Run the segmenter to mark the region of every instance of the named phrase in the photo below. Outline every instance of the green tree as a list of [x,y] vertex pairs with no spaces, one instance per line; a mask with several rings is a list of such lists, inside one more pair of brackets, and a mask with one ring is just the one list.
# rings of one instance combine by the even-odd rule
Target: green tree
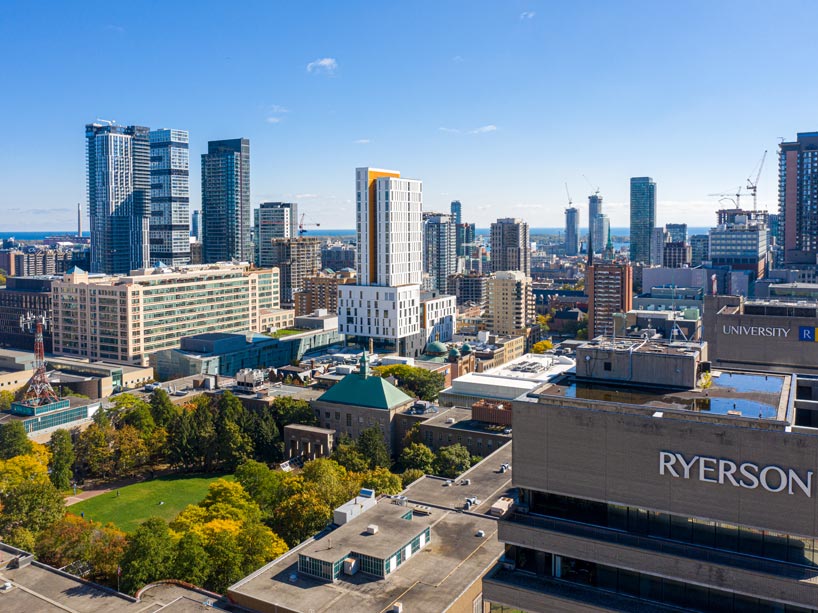
[[228,508],[236,511],[232,513],[230,518],[245,522],[258,522],[261,518],[261,512],[259,506],[250,496],[241,484],[236,482],[229,482],[223,479],[219,479],[209,484],[208,494],[198,505],[209,510],[217,507],[224,509]]
[[360,452],[354,443],[338,443],[335,447],[331,456],[331,459],[338,463],[349,471],[356,472],[364,472],[369,469],[369,464],[367,460]]
[[419,422],[415,422],[412,426],[406,433],[403,437],[401,447],[404,448],[408,447],[411,443],[423,443],[423,438]]
[[50,471],[50,478],[55,487],[59,490],[65,490],[70,487],[73,474],[72,468],[76,459],[75,457],[71,435],[69,431],[64,429],[58,429],[52,435],[50,441],[50,448],[52,455],[49,467]]
[[387,468],[380,467],[364,474],[362,485],[366,488],[374,489],[377,494],[394,495],[400,493],[403,489],[402,481],[400,476],[389,471]]
[[577,330],[575,338],[578,340],[587,340],[588,338],[588,331],[587,327],[584,327]]
[[2,390],[0,393],[0,411],[8,411],[11,407],[11,403],[14,401],[15,397],[13,393],[7,390]]
[[424,471],[417,469],[407,469],[400,475],[402,482],[403,487],[406,488],[410,484],[425,475]]
[[268,528],[258,523],[251,523],[243,526],[236,537],[238,548],[243,553],[242,570],[242,576],[247,575],[267,563],[286,552],[288,548],[285,542]]
[[218,593],[224,593],[228,587],[243,577],[243,555],[238,545],[236,536],[229,531],[223,530],[214,533],[205,545],[205,551],[210,562],[210,570],[206,584],[207,588]]
[[0,515],[0,534],[5,534],[15,528],[24,527],[36,534],[50,526],[64,515],[65,509],[63,497],[48,479],[41,481],[24,480],[0,492],[0,504],[2,508]]
[[350,476],[345,468],[331,459],[321,458],[306,463],[301,474],[303,478],[307,483],[309,488],[317,492],[319,496],[328,507],[335,508],[354,497],[360,489],[360,481],[356,478]]
[[33,448],[22,422],[20,421],[13,421],[0,425],[0,459],[6,460],[19,455],[25,455],[31,453]]
[[399,458],[400,464],[406,469],[417,469],[421,471],[425,474],[432,474],[434,470],[435,455],[429,447],[422,443],[412,443],[402,450]]
[[553,349],[553,343],[549,340],[543,340],[534,344],[531,349],[531,352],[535,354],[541,354]]
[[175,550],[173,539],[167,524],[163,519],[154,517],[147,520],[140,525],[133,534],[121,562],[122,574],[122,588],[129,593],[133,593],[143,586],[157,580],[169,578],[172,573]]
[[236,473],[236,479],[244,488],[253,500],[257,502],[265,516],[269,516],[281,501],[293,493],[285,484],[285,480],[294,478],[303,481],[303,477],[291,475],[282,471],[272,471],[265,464],[251,460],[238,467]]
[[277,462],[282,460],[284,455],[284,445],[273,413],[267,406],[256,410],[251,413],[251,427],[247,433],[251,438],[256,459],[266,462]]
[[391,463],[389,452],[383,434],[379,428],[373,426],[362,431],[359,436],[357,443],[357,448],[360,453],[367,461],[370,469],[381,467],[389,467]]
[[[79,435],[75,449],[76,465],[80,472],[95,477],[107,477],[113,474],[115,466],[115,459],[113,445],[115,432],[109,421],[103,417],[99,422],[95,421]],[[98,410],[97,415],[103,412]]]
[[279,429],[282,431],[285,426],[293,423],[302,425],[317,426],[318,420],[315,415],[308,402],[285,396],[281,396],[276,398],[273,404]]
[[167,428],[178,413],[169,396],[165,390],[161,388],[156,388],[151,396],[150,405],[150,412],[154,421],[157,426]]
[[290,547],[294,546],[324,529],[331,519],[332,515],[332,509],[326,505],[313,489],[309,489],[296,494],[286,499],[275,509],[272,519],[273,530],[283,538]]
[[212,407],[208,401],[205,399],[195,402],[195,407],[191,415],[191,447],[198,463],[207,473],[212,470],[218,454],[218,447],[216,443],[217,434]]
[[437,474],[444,477],[453,478],[457,476],[466,470],[471,466],[471,456],[466,447],[458,443],[447,447],[443,447],[438,451],[435,463],[435,467]]
[[148,460],[149,455],[144,441],[135,427],[130,425],[126,425],[114,433],[114,442],[113,446],[114,452],[115,474],[119,477],[129,476],[137,469],[144,465]]
[[120,424],[131,426],[141,435],[145,437],[149,437],[156,427],[156,425],[150,409],[150,405],[144,402],[140,401],[133,404],[131,408],[126,410],[120,417]]
[[236,422],[220,418],[216,430],[216,442],[218,457],[218,461],[225,470],[234,471],[238,465],[253,457],[253,446],[251,438],[241,430],[240,426]]
[[208,576],[211,564],[203,544],[202,538],[195,531],[188,531],[181,537],[176,546],[172,577],[199,586],[204,586]]
[[445,377],[442,373],[434,372],[422,368],[399,364],[375,367],[375,372],[383,377],[394,377],[398,383],[398,387],[411,396],[428,401],[433,401],[437,399],[439,393],[445,385]]

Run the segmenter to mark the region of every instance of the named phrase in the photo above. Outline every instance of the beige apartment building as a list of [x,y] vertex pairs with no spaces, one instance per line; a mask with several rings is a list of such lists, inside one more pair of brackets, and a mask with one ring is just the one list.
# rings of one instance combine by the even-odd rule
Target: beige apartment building
[[181,337],[210,332],[264,331],[265,313],[279,306],[278,269],[256,270],[245,264],[220,263],[134,271],[128,276],[114,276],[90,274],[75,267],[52,285],[54,353],[58,355],[78,356],[90,359],[145,366],[149,364],[149,356],[159,350],[178,347]]
[[535,319],[535,305],[533,296],[531,279],[522,272],[518,271],[501,271],[493,274],[487,281],[488,297],[487,325],[489,330],[495,334],[514,336],[524,332]]
[[295,311],[296,316],[308,315],[319,309],[324,309],[337,314],[338,304],[338,286],[356,283],[357,276],[354,270],[348,268],[334,273],[321,272],[316,275],[305,278],[303,289],[293,292]]

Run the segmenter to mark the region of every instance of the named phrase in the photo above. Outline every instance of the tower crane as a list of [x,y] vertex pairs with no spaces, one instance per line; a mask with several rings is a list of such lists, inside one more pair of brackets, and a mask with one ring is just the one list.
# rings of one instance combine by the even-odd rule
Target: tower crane
[[736,193],[718,193],[708,194],[708,196],[715,197],[719,197],[720,201],[725,199],[733,202],[736,209],[740,209],[740,201],[742,186],[738,186]]
[[758,169],[754,179],[748,178],[747,181],[747,189],[751,192],[753,199],[753,210],[756,211],[757,209],[757,187],[760,177],[766,158],[767,154],[767,150],[765,150],[758,166]]
[[569,207],[572,207],[573,203],[568,187],[567,182],[565,184],[565,188],[568,199],[568,203]]
[[306,227],[320,227],[321,223],[305,223],[305,214],[302,214],[299,221],[298,227],[298,231],[299,235],[304,235],[307,231]]
[[589,180],[587,176],[583,174],[583,177],[589,185],[594,192],[594,195],[599,195],[600,191],[599,185],[595,187],[593,183]]

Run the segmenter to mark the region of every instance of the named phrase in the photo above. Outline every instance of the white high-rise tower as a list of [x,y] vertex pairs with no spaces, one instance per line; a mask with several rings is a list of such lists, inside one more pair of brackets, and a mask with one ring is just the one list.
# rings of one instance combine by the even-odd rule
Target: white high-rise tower
[[422,276],[422,181],[400,178],[400,172],[359,167],[356,171],[356,196],[358,252],[357,267],[359,285],[346,285],[339,289],[339,331],[363,345],[371,338],[381,346],[404,353],[406,349],[405,339],[420,332],[420,287]]

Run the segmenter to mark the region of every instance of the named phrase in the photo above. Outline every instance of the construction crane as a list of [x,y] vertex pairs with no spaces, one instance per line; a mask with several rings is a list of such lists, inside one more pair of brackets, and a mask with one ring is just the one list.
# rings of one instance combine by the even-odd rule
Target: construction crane
[[299,235],[304,235],[307,231],[306,227],[320,227],[321,223],[305,223],[305,214],[302,214],[299,221],[298,227],[298,231]]
[[740,209],[740,200],[742,187],[740,185],[735,193],[718,193],[708,194],[708,196],[715,197],[719,197],[719,203],[722,200],[729,200],[733,202],[736,209]]
[[583,177],[589,185],[594,192],[594,195],[599,195],[600,191],[600,190],[599,186],[594,186],[594,184],[589,180],[587,176],[583,174]]
[[567,195],[568,199],[568,203],[569,207],[572,207],[573,204],[568,187],[567,182],[565,184],[565,188]]
[[766,158],[767,154],[767,150],[765,150],[762,157],[760,162],[754,179],[748,178],[747,181],[747,189],[751,192],[753,199],[753,210],[757,212],[757,187],[760,177]]

